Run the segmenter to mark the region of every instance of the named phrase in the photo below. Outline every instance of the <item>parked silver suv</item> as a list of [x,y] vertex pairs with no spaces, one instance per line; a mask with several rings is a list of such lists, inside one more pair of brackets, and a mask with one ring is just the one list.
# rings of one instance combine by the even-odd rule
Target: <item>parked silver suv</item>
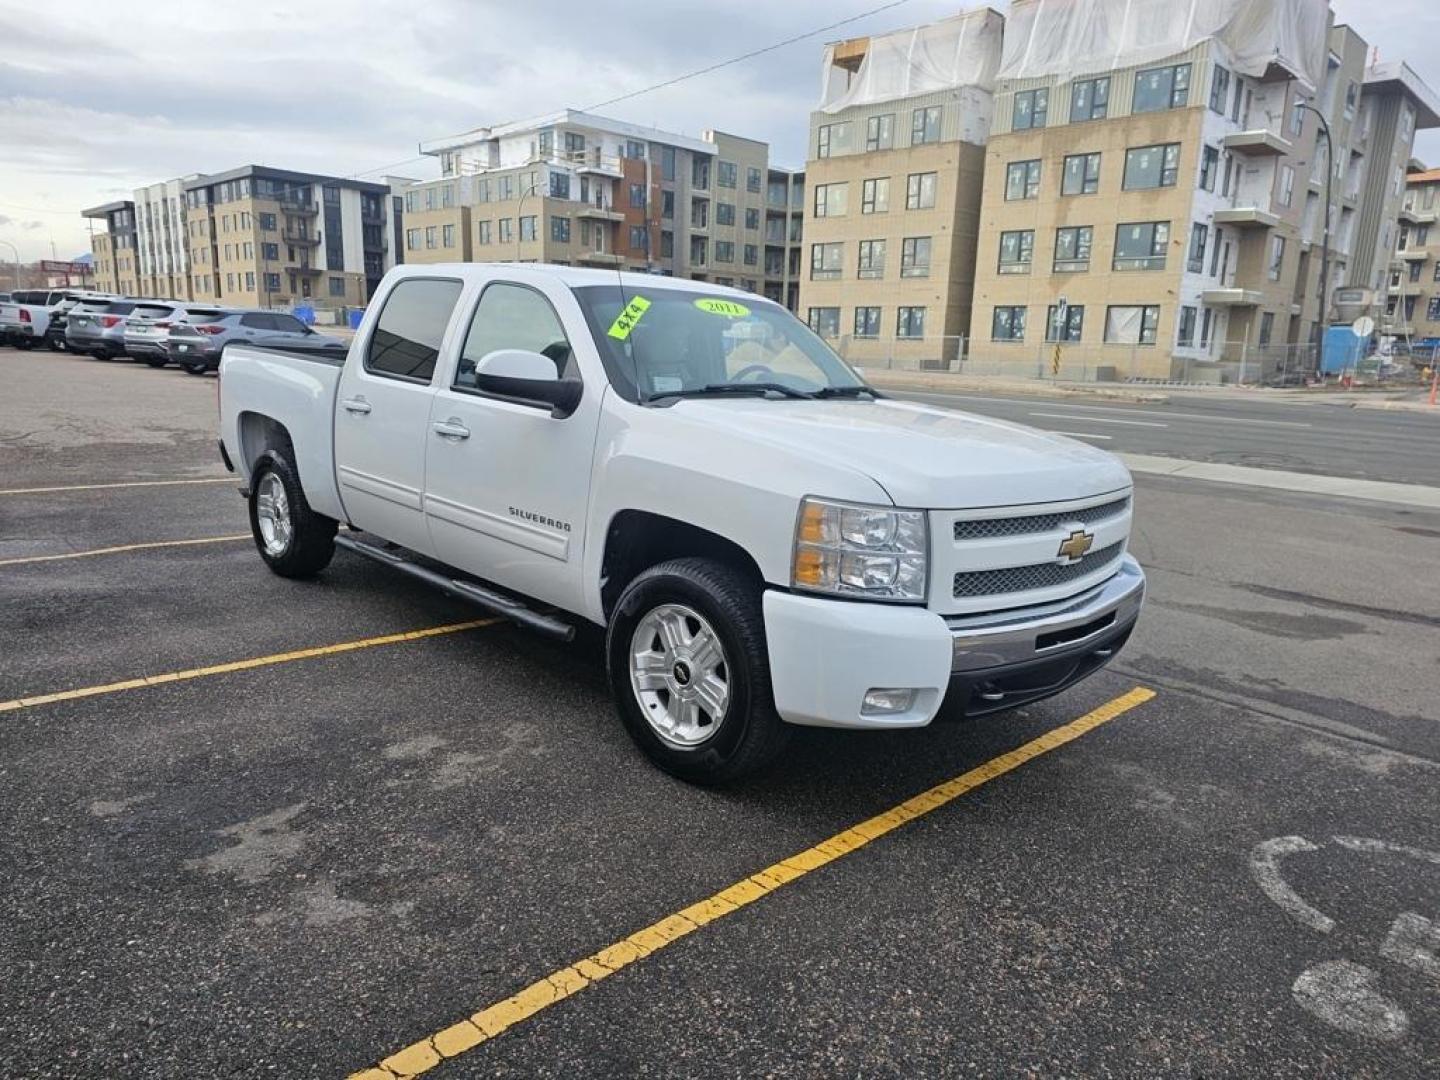
[[78,353],[88,353],[100,359],[111,359],[125,355],[125,327],[127,318],[136,307],[145,301],[133,299],[112,300],[104,298],[85,298],[66,314],[65,339],[66,350]]
[[124,333],[125,350],[130,357],[143,361],[153,367],[164,367],[172,361],[167,346],[169,332],[177,324],[218,319],[227,314],[229,309],[209,304],[198,304],[164,301],[147,301],[137,305],[127,318]]
[[349,345],[339,339],[318,333],[290,314],[246,310],[224,312],[215,317],[172,324],[167,337],[168,358],[192,374],[201,375],[218,368],[224,348],[232,343],[281,348],[290,351],[334,351],[342,357]]

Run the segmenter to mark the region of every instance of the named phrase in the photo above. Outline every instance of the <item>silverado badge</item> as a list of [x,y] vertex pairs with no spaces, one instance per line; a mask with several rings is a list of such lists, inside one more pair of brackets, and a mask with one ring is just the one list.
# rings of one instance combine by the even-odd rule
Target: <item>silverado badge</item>
[[1061,543],[1056,557],[1065,559],[1067,563],[1078,562],[1092,547],[1094,540],[1094,535],[1081,529],[1076,529]]

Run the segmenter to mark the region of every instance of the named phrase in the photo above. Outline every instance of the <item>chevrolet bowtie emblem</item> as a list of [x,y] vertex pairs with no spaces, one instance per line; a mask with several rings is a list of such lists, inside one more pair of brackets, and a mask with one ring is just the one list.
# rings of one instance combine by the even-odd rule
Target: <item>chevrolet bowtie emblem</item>
[[1065,559],[1071,563],[1079,561],[1092,547],[1095,537],[1082,529],[1078,529],[1070,533],[1060,545],[1056,556]]

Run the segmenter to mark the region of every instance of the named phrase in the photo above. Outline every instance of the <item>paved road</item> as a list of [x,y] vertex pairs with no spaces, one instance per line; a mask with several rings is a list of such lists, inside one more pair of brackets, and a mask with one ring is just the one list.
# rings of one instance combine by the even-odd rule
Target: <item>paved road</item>
[[1214,398],[1201,394],[1174,394],[1169,402],[1147,404],[1095,401],[1085,403],[1037,397],[1007,397],[973,393],[918,393],[894,391],[895,396],[972,411],[1069,434],[1113,451],[1155,454],[1205,461],[1356,478],[1440,485],[1440,415],[1371,409],[1356,409],[1328,403],[1296,404]]
[[[433,1076],[1087,1076],[1431,1077],[1440,1054],[1440,986],[1432,972],[1440,848],[1440,615],[1440,514],[1142,475],[1133,548],[1150,570],[1150,602],[1134,639],[1112,668],[1059,698],[1009,715],[888,737],[805,730],[780,769],[734,789],[705,792],[648,768],[614,720],[593,634],[569,648],[499,625],[386,644],[381,636],[473,618],[473,612],[343,553],[316,583],[270,576],[246,540],[131,548],[244,533],[244,509],[229,483],[0,493],[0,701],[166,673],[187,678],[0,710],[0,957],[0,1038],[9,1071],[27,1077],[341,1076],[438,1032],[614,942],[968,769],[1007,772],[558,1002],[440,1067]],[[49,357],[44,380],[70,380],[69,399],[40,406],[0,395],[0,489],[210,477],[213,379]],[[1021,765],[1003,757],[1141,685],[1158,696]],[[33,388],[36,359],[0,352],[0,385]],[[100,423],[107,411],[142,418],[118,430]],[[280,656],[236,671],[215,665]]]

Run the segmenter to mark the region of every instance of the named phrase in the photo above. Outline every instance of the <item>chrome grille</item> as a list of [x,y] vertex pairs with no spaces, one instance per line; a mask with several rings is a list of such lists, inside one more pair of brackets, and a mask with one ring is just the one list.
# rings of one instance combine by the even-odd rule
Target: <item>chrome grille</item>
[[1109,503],[1061,513],[1046,513],[1028,516],[954,521],[953,529],[954,539],[958,541],[1019,535],[1051,531],[1067,523],[1075,522],[1089,524],[1120,515],[1128,508],[1131,499],[1128,495]]
[[[1123,541],[1089,553],[1077,562],[1068,564],[1046,563],[979,571],[957,572],[953,579],[953,595],[957,598],[1020,592],[1050,588],[1086,576],[1121,556],[1124,548]],[[1075,520],[1062,516],[1059,520]]]

